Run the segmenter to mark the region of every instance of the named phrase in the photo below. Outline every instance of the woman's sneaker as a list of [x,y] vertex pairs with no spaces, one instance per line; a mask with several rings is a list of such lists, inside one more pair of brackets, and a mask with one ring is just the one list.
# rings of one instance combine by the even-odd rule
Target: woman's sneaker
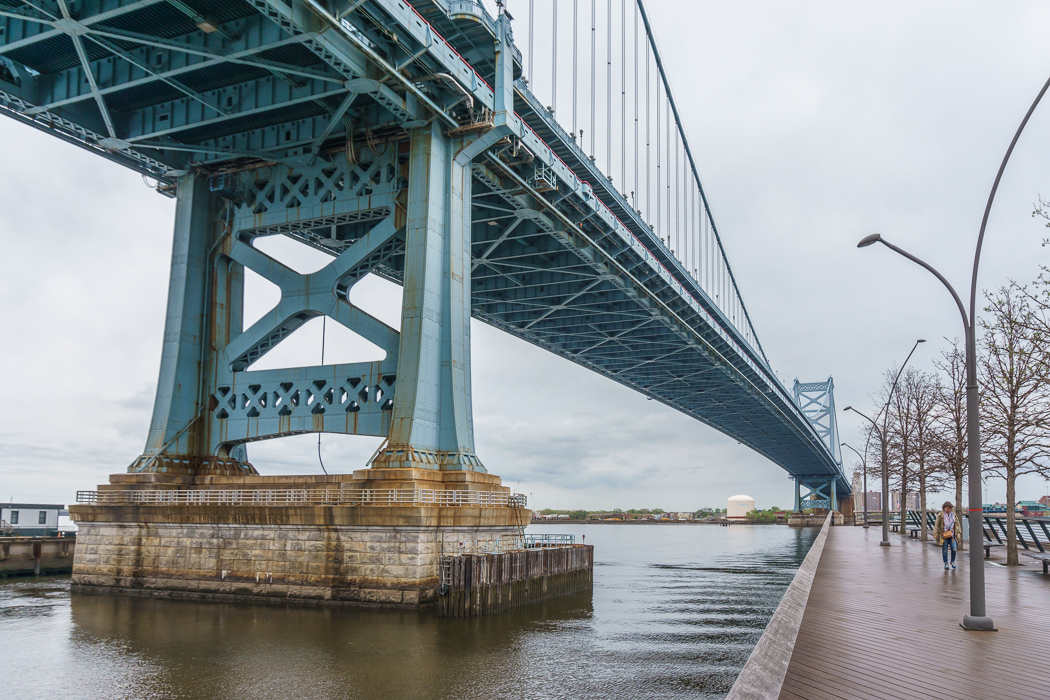
[[944,564],[944,569],[947,570],[949,569],[949,564],[947,563]]
[[956,569],[956,564],[953,562],[951,565],[952,570],[953,569]]

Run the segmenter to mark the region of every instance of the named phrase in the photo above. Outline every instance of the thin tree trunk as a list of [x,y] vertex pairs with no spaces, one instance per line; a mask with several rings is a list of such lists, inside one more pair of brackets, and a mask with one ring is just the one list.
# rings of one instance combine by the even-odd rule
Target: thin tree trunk
[[1019,564],[1018,556],[1016,530],[1015,495],[1016,468],[1012,465],[1008,464],[1006,470],[1007,477],[1006,482],[1007,519],[1007,566],[1015,566]]
[[900,535],[907,537],[907,491],[902,487],[901,492],[900,515]]
[[925,542],[928,540],[927,529],[927,510],[925,477],[924,473],[920,472],[919,485],[920,509],[920,536],[922,541]]

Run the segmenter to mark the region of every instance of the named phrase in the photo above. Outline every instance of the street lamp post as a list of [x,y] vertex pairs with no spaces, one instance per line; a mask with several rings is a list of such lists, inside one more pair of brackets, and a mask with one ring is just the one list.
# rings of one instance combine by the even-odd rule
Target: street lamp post
[[863,494],[863,529],[869,529],[868,521],[867,498],[867,474],[866,457],[870,441],[871,431],[869,428],[863,455],[849,444],[844,442],[840,445],[849,448],[861,458],[862,462]]
[[[876,421],[851,406],[846,406],[843,411],[853,411],[870,422],[873,428],[879,435],[881,447],[882,503],[882,540],[879,544],[884,547],[890,546],[889,537],[889,484],[887,438],[890,402],[900,377],[909,360],[920,343],[924,343],[926,339],[918,339],[915,343],[898,372],[890,388],[885,405],[880,412],[885,414],[883,420],[884,424],[882,430],[878,426]],[[877,419],[879,414],[875,414]]]
[[1034,111],[1050,86],[1050,78],[1044,84],[1032,103],[1011,140],[992,185],[983,215],[977,240],[972,271],[968,314],[959,296],[947,279],[931,266],[915,256],[887,242],[878,233],[867,236],[858,243],[859,249],[879,242],[931,272],[950,292],[961,314],[965,332],[966,351],[968,472],[970,571],[970,614],[964,616],[961,625],[964,629],[978,631],[995,631],[994,623],[986,613],[984,568],[982,560],[974,555],[983,547],[983,502],[981,496],[980,420],[976,362],[976,303],[978,272],[982,247],[991,208],[1005,168],[1020,137]]

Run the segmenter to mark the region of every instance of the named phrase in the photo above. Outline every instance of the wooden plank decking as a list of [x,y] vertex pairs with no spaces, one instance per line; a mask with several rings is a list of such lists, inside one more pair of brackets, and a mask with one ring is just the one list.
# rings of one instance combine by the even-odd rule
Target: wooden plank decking
[[968,553],[960,553],[957,571],[944,571],[939,547],[891,533],[892,548],[880,548],[881,528],[835,527],[830,530],[779,698],[795,700],[974,698],[978,699],[1009,698],[1040,700],[1050,699],[1050,576],[1043,576],[1040,564],[1021,555],[1027,566],[1012,568],[986,565],[988,612],[998,628],[997,632],[966,632],[958,626],[968,607]]

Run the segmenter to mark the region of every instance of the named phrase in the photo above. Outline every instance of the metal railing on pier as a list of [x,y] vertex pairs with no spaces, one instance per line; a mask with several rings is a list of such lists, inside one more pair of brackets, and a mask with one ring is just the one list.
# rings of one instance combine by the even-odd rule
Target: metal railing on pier
[[442,553],[446,556],[453,556],[465,554],[489,554],[548,547],[558,547],[571,546],[575,544],[575,536],[571,534],[543,534],[539,535],[508,535],[490,539],[466,540],[455,543],[444,543]]
[[161,506],[184,505],[188,506],[209,505],[226,506],[321,505],[380,506],[413,505],[506,507],[527,508],[527,497],[523,494],[510,494],[498,492],[455,490],[405,489],[401,490],[345,489],[180,489],[176,490],[125,490],[77,491],[77,502],[95,505],[114,505]]
[[530,548],[560,546],[574,545],[575,541],[575,536],[571,534],[541,534],[537,535],[525,535],[525,547]]

